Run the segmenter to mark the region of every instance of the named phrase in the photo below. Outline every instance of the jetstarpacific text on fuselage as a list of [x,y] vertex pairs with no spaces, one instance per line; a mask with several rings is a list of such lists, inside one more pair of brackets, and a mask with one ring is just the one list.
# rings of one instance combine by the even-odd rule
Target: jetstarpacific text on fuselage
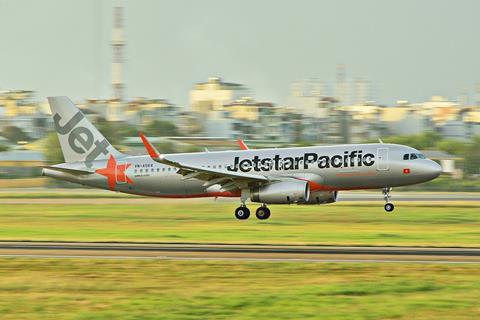
[[370,153],[363,154],[361,150],[345,151],[343,155],[336,155],[330,156],[324,155],[320,155],[316,153],[306,153],[302,156],[296,157],[285,157],[283,158],[278,154],[271,158],[267,157],[261,158],[257,155],[250,159],[242,159],[241,161],[239,156],[235,157],[233,165],[227,166],[227,170],[232,171],[237,171],[248,172],[252,170],[257,171],[269,171],[273,169],[278,170],[299,170],[302,166],[302,169],[306,170],[310,168],[310,166],[316,163],[319,168],[331,168],[371,166],[375,163],[375,155]]

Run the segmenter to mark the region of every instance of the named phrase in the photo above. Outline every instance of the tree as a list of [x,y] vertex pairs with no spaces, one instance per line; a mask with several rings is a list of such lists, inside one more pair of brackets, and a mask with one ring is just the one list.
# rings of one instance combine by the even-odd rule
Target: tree
[[112,145],[114,145],[118,144],[121,140],[119,136],[118,137],[116,128],[117,129],[114,123],[110,122],[103,118],[99,118],[95,123],[96,128],[101,132]]
[[9,150],[9,147],[6,145],[0,144],[0,152],[4,152]]
[[44,150],[46,157],[47,161],[52,164],[56,164],[65,162],[64,161],[64,159],[62,151],[59,143],[58,136],[56,132],[50,132],[46,137],[44,146]]
[[473,138],[471,143],[466,147],[465,154],[464,158],[465,158],[464,168],[466,173],[469,174],[480,174],[480,136],[477,136]]
[[442,140],[437,143],[437,148],[448,153],[455,155],[459,155],[463,156],[465,153],[468,146],[468,143],[462,142],[457,140],[449,139],[445,139],[447,140]]
[[179,131],[177,127],[174,123],[166,121],[155,120],[150,124],[146,126],[145,130],[148,134],[150,136],[178,136],[180,135]]
[[138,130],[134,127],[127,124],[123,122],[111,122],[107,121],[103,118],[99,118],[96,122],[95,125],[97,128],[106,138],[113,146],[118,147],[123,141],[125,137],[136,136],[138,135]]
[[416,135],[411,135],[393,136],[387,137],[383,139],[385,142],[406,145],[410,146],[417,149],[426,149],[435,147],[437,143],[441,138],[437,133],[433,132],[426,132]]
[[5,126],[2,132],[2,136],[9,140],[11,142],[16,144],[19,141],[29,141],[30,137],[20,128],[13,126]]

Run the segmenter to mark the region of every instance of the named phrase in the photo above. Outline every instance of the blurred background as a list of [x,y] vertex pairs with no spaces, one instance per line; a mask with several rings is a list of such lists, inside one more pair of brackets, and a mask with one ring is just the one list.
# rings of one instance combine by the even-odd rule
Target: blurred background
[[[130,154],[144,153],[137,131],[145,131],[163,153],[184,152],[237,148],[235,140],[241,137],[253,148],[348,143],[364,143],[378,140],[404,144],[420,149],[429,157],[441,163],[444,171],[443,177],[420,187],[424,189],[480,191],[480,82],[478,57],[480,50],[474,31],[479,27],[470,6],[451,6],[444,1],[388,3],[369,1],[359,4],[346,1],[327,3],[312,1],[279,4],[273,1],[245,2],[241,5],[222,1],[190,2],[143,1],[139,3],[123,1],[0,1],[0,27],[4,32],[0,61],[0,187],[47,187],[59,184],[39,177],[39,165],[63,162],[45,98],[50,95],[69,95],[115,146]],[[472,7],[480,6],[472,0]]]
[[[113,0],[0,0],[0,319],[434,319],[479,319],[480,215],[480,32],[480,1],[412,0],[393,1],[377,0],[293,1],[155,0],[129,1]],[[273,206],[271,219],[237,221],[232,213],[239,199],[156,199],[90,189],[41,177],[41,166],[64,162],[47,103],[47,96],[69,96],[115,147],[129,154],[146,154],[137,132],[143,131],[162,153],[239,149],[236,139],[243,139],[250,148],[260,148],[376,142],[380,140],[412,146],[442,165],[443,173],[438,179],[419,185],[395,188],[392,199],[399,202],[394,214],[385,214],[380,190],[341,192],[338,204],[315,206]],[[302,252],[320,247],[319,252],[347,247],[350,253],[316,254]],[[247,245],[254,248],[249,254],[238,253]],[[197,246],[191,252],[177,246]],[[393,254],[380,254],[376,250],[390,250]]]
[[252,148],[374,142],[379,138],[386,142],[406,144],[419,149],[442,165],[444,173],[441,178],[419,187],[425,190],[480,191],[480,84],[479,67],[480,46],[476,39],[480,24],[474,15],[480,4],[472,0],[453,6],[448,1],[356,2],[347,1],[329,2],[307,1],[280,3],[272,1],[234,3],[212,0],[205,2],[177,1],[54,1],[2,1],[0,5],[0,28],[3,32],[0,62],[0,187],[51,187],[59,184],[39,177],[39,166],[63,161],[45,97],[52,95],[67,95],[73,99],[115,146],[130,154],[144,153],[137,131],[144,131],[163,153],[200,151],[237,148],[236,138],[244,139]]

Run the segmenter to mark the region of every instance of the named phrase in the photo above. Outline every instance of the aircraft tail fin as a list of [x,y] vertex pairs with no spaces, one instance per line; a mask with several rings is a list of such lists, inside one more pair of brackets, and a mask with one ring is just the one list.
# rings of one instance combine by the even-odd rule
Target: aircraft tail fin
[[107,159],[112,155],[116,157],[120,157],[124,155],[116,150],[108,141],[93,125],[70,99],[64,96],[57,97],[48,97],[48,101],[51,109],[54,125],[58,135],[60,144],[65,162],[73,162],[82,161],[86,162],[87,167],[91,167],[93,160]]

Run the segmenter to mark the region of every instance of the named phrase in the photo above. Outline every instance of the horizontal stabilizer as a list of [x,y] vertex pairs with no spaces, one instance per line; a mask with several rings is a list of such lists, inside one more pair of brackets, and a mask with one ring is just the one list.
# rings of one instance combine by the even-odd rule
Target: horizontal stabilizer
[[43,166],[42,168],[66,173],[76,175],[84,175],[91,174],[95,173],[95,169],[90,169],[86,168],[82,169],[77,169],[61,167],[49,166]]

